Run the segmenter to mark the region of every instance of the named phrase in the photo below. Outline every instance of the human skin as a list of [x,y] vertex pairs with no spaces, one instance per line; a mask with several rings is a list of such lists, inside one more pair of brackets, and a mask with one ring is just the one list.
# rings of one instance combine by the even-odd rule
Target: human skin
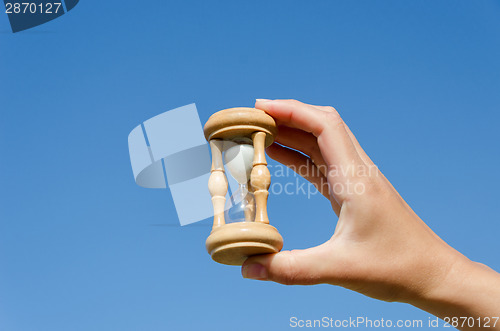
[[[258,99],[254,107],[264,110],[275,119],[279,127],[279,133],[274,144],[267,149],[268,156],[296,170],[302,169],[299,173],[316,186],[321,193],[329,200],[338,219],[334,233],[328,241],[318,246],[303,250],[295,250],[251,257],[246,260],[242,267],[242,277],[263,280],[267,280],[289,285],[310,285],[324,283],[341,286],[380,300],[408,303],[441,318],[459,317],[458,329],[463,330],[477,329],[489,319],[500,316],[500,274],[484,265],[472,261],[451,247],[434,233],[415,213],[373,163],[364,151],[337,111],[332,107],[308,105],[295,100],[274,100]],[[474,327],[461,326],[464,317],[475,317]],[[493,328],[493,318],[489,324],[489,330],[500,330],[500,320]],[[346,189],[357,184],[362,190]]]

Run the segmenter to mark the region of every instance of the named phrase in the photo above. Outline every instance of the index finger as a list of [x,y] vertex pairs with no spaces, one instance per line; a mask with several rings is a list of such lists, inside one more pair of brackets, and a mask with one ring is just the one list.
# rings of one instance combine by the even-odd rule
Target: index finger
[[317,137],[322,156],[329,166],[339,166],[348,168],[354,164],[362,164],[362,161],[353,144],[344,126],[341,118],[337,111],[333,108],[326,110],[321,110],[313,106],[294,100],[267,100],[257,99],[255,107],[264,111],[274,118],[278,122],[284,125],[294,127],[311,133]]

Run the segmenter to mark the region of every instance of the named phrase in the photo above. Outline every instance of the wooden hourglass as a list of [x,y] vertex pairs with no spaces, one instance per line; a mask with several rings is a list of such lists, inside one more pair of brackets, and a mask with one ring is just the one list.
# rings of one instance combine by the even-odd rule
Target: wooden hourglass
[[[206,242],[207,251],[216,262],[231,265],[241,265],[247,257],[254,255],[279,252],[283,246],[283,240],[276,228],[270,225],[267,214],[267,201],[271,178],[267,165],[265,153],[265,148],[273,142],[277,132],[276,124],[273,118],[261,110],[250,108],[232,108],[220,111],[212,115],[205,125],[204,130],[205,138],[209,141],[212,154],[212,167],[208,185],[212,200],[214,212],[214,218],[212,231]],[[231,223],[225,221],[225,212],[226,196],[228,189],[228,183],[224,169],[223,154],[230,174],[240,183],[240,189],[248,186],[248,190],[242,195],[250,198],[244,200],[245,206],[243,221]],[[228,164],[228,154],[232,154],[238,162],[230,160]],[[251,162],[239,162],[249,158]]]

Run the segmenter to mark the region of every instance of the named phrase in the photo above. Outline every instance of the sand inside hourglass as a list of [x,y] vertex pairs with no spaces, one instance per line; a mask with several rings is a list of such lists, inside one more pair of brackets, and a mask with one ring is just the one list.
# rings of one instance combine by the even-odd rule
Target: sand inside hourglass
[[234,192],[226,204],[225,218],[226,223],[241,222],[252,222],[255,218],[255,201],[253,193],[249,189],[249,181],[252,168],[254,149],[252,145],[245,142],[228,142],[224,149],[224,158],[226,167],[231,175],[238,183],[238,190]]

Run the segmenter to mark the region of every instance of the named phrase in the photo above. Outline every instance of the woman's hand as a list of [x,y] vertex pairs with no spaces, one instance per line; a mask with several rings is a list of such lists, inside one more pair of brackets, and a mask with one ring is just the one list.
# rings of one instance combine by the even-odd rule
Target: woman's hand
[[[327,283],[341,286],[381,300],[407,302],[426,310],[438,316],[487,316],[492,317],[500,315],[500,286],[499,275],[490,269],[472,262],[441,240],[412,210],[369,158],[337,111],[331,107],[309,105],[293,100],[257,100],[255,107],[265,111],[274,118],[279,126],[279,133],[275,143],[267,149],[268,156],[296,170],[301,168],[302,175],[316,186],[325,197],[330,200],[333,210],[338,216],[337,226],[331,238],[322,245],[304,250],[284,251],[274,254],[251,257],[242,266],[243,277],[278,282],[284,284],[310,284]],[[485,300],[475,300],[463,298],[468,288],[473,297],[484,296]],[[474,282],[475,276],[484,279],[483,286]],[[456,293],[456,286],[462,287],[463,295]],[[489,294],[476,292],[488,289]],[[487,299],[488,295],[493,295],[493,299]]]

